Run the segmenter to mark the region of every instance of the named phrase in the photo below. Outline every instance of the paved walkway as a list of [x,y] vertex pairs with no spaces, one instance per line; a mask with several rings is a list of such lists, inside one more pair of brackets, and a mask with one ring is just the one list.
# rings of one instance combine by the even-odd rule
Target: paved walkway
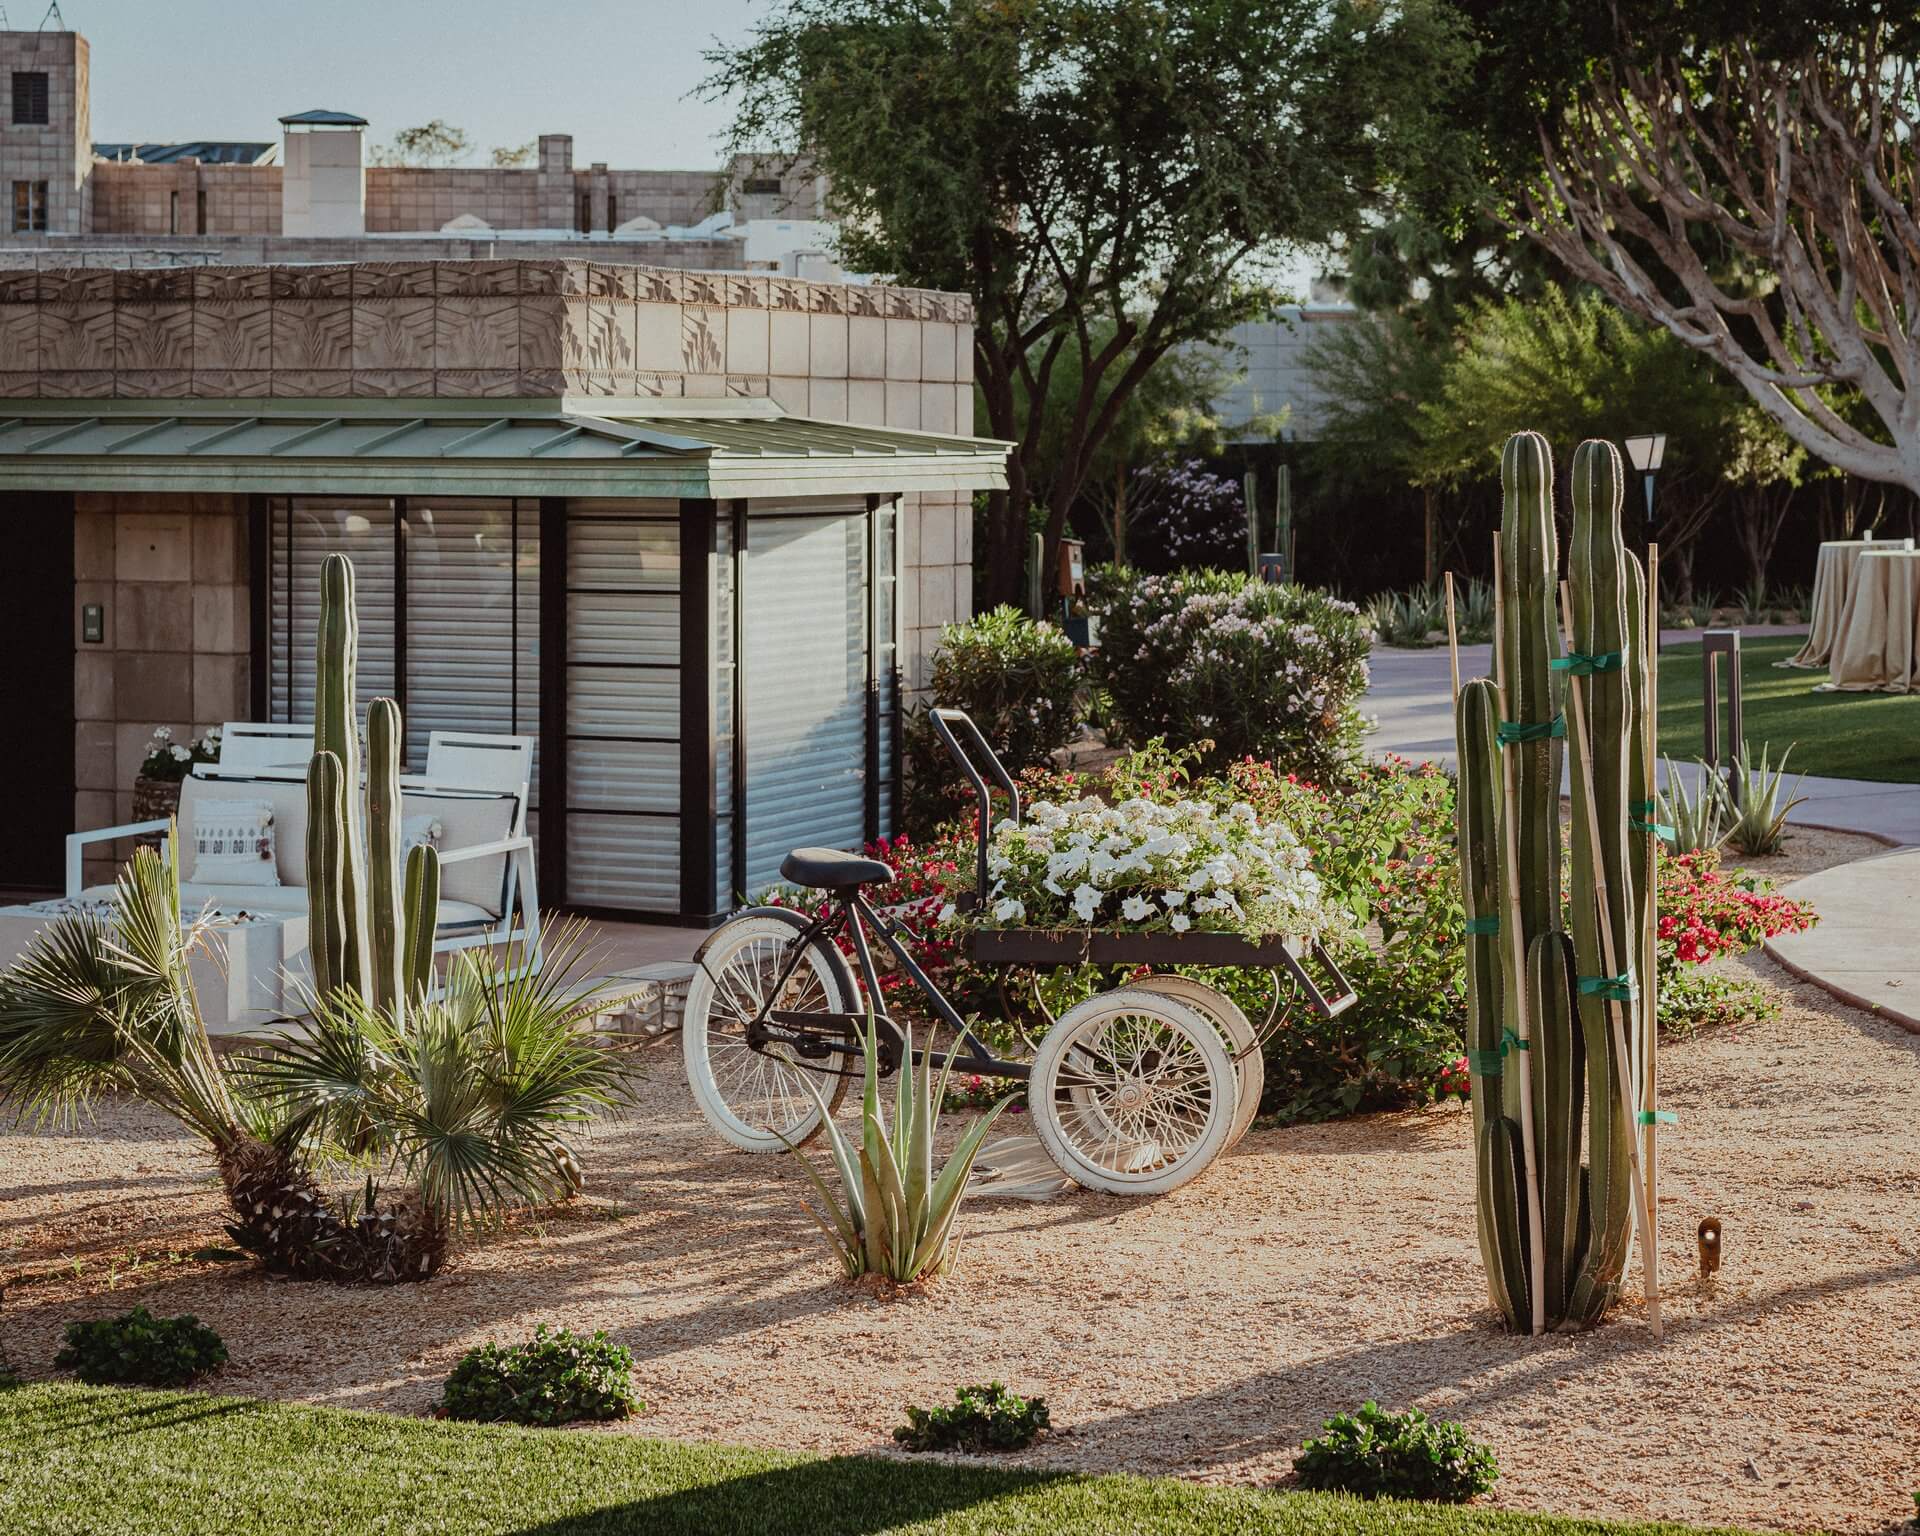
[[[1455,751],[1448,652],[1444,646],[1421,650],[1376,649],[1372,658],[1372,682],[1363,708],[1379,719],[1378,729],[1367,738],[1370,751],[1455,764]],[[1789,814],[1790,822],[1879,837],[1900,845],[1920,845],[1920,785],[1879,783],[1807,776],[1798,789],[1808,799]],[[1462,680],[1492,674],[1490,645],[1462,646],[1460,656]],[[1667,631],[1662,646],[1698,641],[1698,631]],[[1677,764],[1692,790],[1697,782],[1697,764]]]
[[[1920,785],[1892,784],[1807,776],[1798,789],[1807,799],[1789,814],[1789,822],[1867,835],[1902,846],[1895,851],[1833,868],[1792,884],[1790,894],[1813,903],[1821,918],[1813,930],[1767,943],[1766,951],[1790,970],[1842,999],[1920,1031]],[[1375,649],[1372,660],[1372,681],[1365,707],[1380,723],[1368,741],[1371,751],[1455,764],[1449,657],[1445,646],[1426,650]],[[1462,679],[1491,674],[1490,645],[1461,647]],[[1662,635],[1662,647],[1697,639],[1697,632],[1671,631]],[[1698,764],[1674,765],[1697,788]]]

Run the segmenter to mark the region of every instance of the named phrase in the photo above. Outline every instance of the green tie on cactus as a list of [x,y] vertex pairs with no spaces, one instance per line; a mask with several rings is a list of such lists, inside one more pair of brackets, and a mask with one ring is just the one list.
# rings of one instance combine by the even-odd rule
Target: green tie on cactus
[[[1632,806],[1645,795],[1644,579],[1620,540],[1620,463],[1609,444],[1585,443],[1575,455],[1573,540],[1568,560],[1571,649],[1561,657],[1550,449],[1538,434],[1520,433],[1505,448],[1495,678],[1465,683],[1456,702],[1462,895],[1467,919],[1469,1059],[1474,1081],[1478,1232],[1493,1302],[1516,1330],[1591,1325],[1617,1296],[1637,1207],[1634,1070],[1622,1054],[1626,1038],[1644,1039],[1645,1017],[1626,1001],[1651,949],[1651,865],[1630,827]],[[1563,909],[1559,815],[1562,739],[1574,744],[1571,904]]]
[[366,815],[368,846],[364,858],[360,847],[359,748],[354,712],[357,628],[351,563],[342,555],[330,555],[323,564],[316,666],[315,749],[308,771],[310,948],[316,990],[323,996],[342,989],[356,992],[384,1011],[395,1013],[430,987],[439,887],[438,855],[430,846],[415,847],[402,862],[400,763],[404,737],[400,711],[391,699],[375,699],[368,709]]

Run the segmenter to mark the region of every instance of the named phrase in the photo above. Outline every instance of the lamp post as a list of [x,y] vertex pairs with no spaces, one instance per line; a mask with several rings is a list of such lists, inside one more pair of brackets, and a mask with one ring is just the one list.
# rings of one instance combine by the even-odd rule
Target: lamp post
[[1646,525],[1648,540],[1652,541],[1655,530],[1655,478],[1663,463],[1666,440],[1666,434],[1652,434],[1627,438],[1625,444],[1632,465],[1642,475],[1646,507]]

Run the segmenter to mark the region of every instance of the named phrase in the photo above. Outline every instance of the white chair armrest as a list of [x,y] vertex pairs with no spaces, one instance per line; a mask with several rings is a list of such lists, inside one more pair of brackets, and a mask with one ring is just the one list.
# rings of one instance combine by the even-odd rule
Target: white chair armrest
[[163,818],[68,834],[66,838],[66,898],[77,899],[84,888],[83,869],[84,847],[89,844],[167,830],[171,824],[171,818]]
[[531,838],[523,835],[464,847],[439,853],[439,862],[443,865],[532,849],[533,843]]

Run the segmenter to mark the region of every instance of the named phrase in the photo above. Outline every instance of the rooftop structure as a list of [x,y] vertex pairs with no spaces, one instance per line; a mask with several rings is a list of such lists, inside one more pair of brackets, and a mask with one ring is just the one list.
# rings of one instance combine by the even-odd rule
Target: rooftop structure
[[591,242],[596,258],[700,269],[750,270],[835,280],[823,181],[805,168],[744,158],[707,170],[628,170],[597,163],[577,168],[569,134],[541,134],[534,163],[525,166],[397,165],[370,163],[367,118],[337,107],[310,107],[279,117],[280,140],[209,138],[178,142],[94,142],[90,133],[89,44],[76,32],[0,32],[0,266],[193,264],[569,255]]

